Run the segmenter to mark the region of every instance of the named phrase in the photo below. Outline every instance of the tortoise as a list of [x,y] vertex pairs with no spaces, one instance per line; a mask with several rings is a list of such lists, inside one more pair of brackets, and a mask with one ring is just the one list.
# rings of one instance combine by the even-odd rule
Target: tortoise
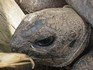
[[[59,67],[64,67],[70,64],[76,59],[77,59],[82,52],[88,47],[89,40],[91,36],[92,32],[91,26],[80,17],[72,8],[68,6],[64,6],[63,8],[50,8],[42,10],[32,13],[28,14],[22,21],[21,23],[16,30],[13,36],[12,35],[11,44],[11,48],[13,52],[25,53],[26,54],[32,57],[36,63],[38,63],[50,66]],[[80,59],[72,66],[72,70],[84,70],[86,67],[87,66],[87,70],[88,70],[92,70],[92,66],[93,64],[88,64],[89,63],[87,62],[92,62],[93,58],[91,53],[93,52],[91,50],[90,53],[86,55]],[[82,65],[85,63],[88,65],[84,66]],[[81,66],[78,65],[81,64]],[[91,69],[90,68],[91,66]]]

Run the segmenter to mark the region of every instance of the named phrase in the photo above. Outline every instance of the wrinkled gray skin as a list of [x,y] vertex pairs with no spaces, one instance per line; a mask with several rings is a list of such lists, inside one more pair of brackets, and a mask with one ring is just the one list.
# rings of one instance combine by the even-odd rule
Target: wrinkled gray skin
[[68,4],[70,4],[79,14],[80,15],[87,21],[92,25],[93,28],[93,0],[66,0]]
[[93,28],[91,31],[90,41],[88,47],[84,50],[83,54],[86,54],[84,55],[79,59],[78,59],[71,69],[72,70],[93,70]]
[[64,7],[62,6],[66,4],[65,0],[15,0],[20,6],[22,9],[24,11],[28,13],[29,13],[41,10],[47,8],[51,8],[62,7]]
[[80,54],[85,48],[87,46],[91,31],[90,27],[84,23],[84,22],[73,9],[64,7],[65,8],[54,8],[42,10],[34,13],[32,13],[26,16],[24,20],[21,23],[15,32],[13,36],[11,41],[11,45],[12,51],[17,52],[24,53],[30,56],[38,63],[46,65],[58,67],[62,67],[70,64],[74,59],[80,55]]
[[84,56],[79,60],[78,60],[72,68],[71,70],[93,70],[93,48],[92,51],[86,55]]
[[[72,6],[74,10],[75,9],[82,18],[83,16],[83,19],[86,19],[84,20],[89,22],[89,25],[90,23],[93,28],[93,0],[66,0],[66,2]],[[77,64],[76,62],[72,69],[73,70],[93,70],[93,48],[88,54],[84,56],[79,60],[78,59]],[[92,48],[93,44],[93,40],[91,40],[92,44],[91,42],[92,45],[90,45]],[[91,39],[93,39],[93,33],[90,35],[92,35]],[[93,32],[93,31],[92,30],[92,32]],[[88,47],[89,47],[89,46],[88,45]]]

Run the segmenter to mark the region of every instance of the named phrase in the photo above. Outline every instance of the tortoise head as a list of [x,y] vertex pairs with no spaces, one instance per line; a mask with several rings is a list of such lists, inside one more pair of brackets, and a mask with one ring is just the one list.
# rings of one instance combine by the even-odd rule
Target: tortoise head
[[30,14],[26,16],[17,29],[14,34],[11,41],[11,45],[12,51],[22,53],[24,53],[30,56],[38,63],[52,66],[61,67],[65,66],[69,64],[83,51],[87,44],[89,38],[90,32],[90,27],[86,25],[80,17],[75,13],[73,9],[69,8],[57,8],[53,9],[47,9],[33,13]]

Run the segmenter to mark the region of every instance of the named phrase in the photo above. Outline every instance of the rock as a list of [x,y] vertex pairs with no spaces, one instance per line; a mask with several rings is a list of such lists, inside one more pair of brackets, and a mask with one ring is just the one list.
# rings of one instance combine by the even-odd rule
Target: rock
[[63,7],[64,4],[66,4],[65,0],[16,0],[16,1],[23,10],[24,11],[28,13],[29,13],[41,10],[46,8],[50,8]]
[[93,0],[66,0],[68,4],[70,4],[78,13],[80,15],[87,21],[89,22],[89,25],[90,23],[93,28]]

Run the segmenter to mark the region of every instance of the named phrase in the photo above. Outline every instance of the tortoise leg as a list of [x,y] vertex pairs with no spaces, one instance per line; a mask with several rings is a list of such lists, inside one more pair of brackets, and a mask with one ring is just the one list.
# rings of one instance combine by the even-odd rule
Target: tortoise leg
[[91,52],[87,54],[80,58],[80,60],[76,62],[72,68],[72,70],[93,70],[93,49]]

